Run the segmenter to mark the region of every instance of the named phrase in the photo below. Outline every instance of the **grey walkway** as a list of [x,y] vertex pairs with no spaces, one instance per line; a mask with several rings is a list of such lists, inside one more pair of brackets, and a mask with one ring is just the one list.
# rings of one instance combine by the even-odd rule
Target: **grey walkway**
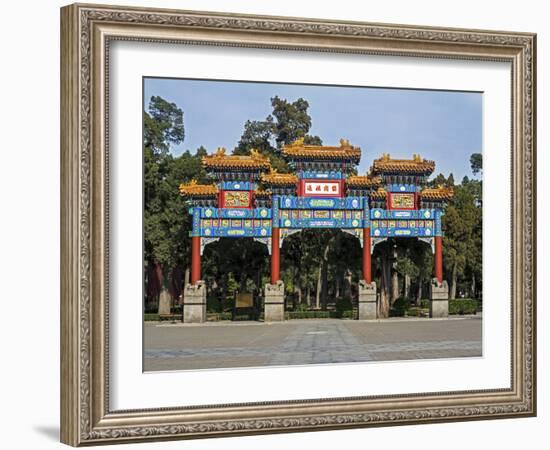
[[255,322],[233,323],[210,323],[199,325],[165,324],[145,323],[145,333],[144,370],[149,371],[287,365],[416,359],[422,359],[482,356],[481,333],[481,318],[474,316],[440,320],[418,319],[399,319],[380,321],[359,321],[330,319],[316,320],[296,320],[280,323],[267,324]]

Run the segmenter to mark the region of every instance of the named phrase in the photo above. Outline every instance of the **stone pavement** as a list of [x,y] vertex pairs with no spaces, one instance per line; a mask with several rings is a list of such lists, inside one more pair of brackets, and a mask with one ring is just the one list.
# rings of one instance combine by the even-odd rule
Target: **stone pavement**
[[295,365],[353,362],[468,357],[482,357],[482,321],[480,315],[441,319],[399,318],[380,321],[361,321],[330,319],[312,320],[295,320],[278,323],[242,322],[227,323],[223,322],[190,325],[162,323],[144,323],[144,371]]

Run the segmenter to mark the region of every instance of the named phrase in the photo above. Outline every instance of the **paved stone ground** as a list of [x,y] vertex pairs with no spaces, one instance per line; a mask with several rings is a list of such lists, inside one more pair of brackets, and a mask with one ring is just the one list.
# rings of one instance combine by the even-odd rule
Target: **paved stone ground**
[[482,316],[467,316],[446,319],[389,319],[382,321],[361,321],[330,319],[314,320],[296,320],[270,324],[257,322],[211,323],[191,325],[146,323],[144,327],[144,371],[177,370],[330,363],[424,359],[482,356]]

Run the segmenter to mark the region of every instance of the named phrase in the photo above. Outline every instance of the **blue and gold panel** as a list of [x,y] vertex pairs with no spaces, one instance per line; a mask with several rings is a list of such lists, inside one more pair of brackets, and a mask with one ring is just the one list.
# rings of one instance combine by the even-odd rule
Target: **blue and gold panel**
[[225,208],[203,207],[194,207],[192,211],[198,211],[201,218],[250,218],[271,218],[271,209],[267,208],[258,208],[250,209],[242,208],[238,209],[234,208]]
[[399,211],[391,210],[386,210],[378,208],[370,209],[370,220],[379,219],[433,219],[436,217],[436,213],[442,213],[438,210],[432,209],[408,210],[403,210]]
[[313,217],[317,219],[329,219],[331,216],[330,211],[326,210],[315,210],[317,211],[313,211]]
[[399,192],[408,193],[412,193],[417,192],[420,188],[418,185],[414,184],[390,184],[386,185],[386,191],[391,192],[397,193]]
[[249,191],[257,189],[257,183],[253,182],[245,181],[223,181],[219,183],[219,188],[223,190],[240,190]]
[[279,207],[282,209],[344,209],[361,210],[364,208],[365,200],[363,197],[326,198],[305,197],[286,196],[279,196]]
[[437,235],[435,220],[387,220],[373,220],[371,223],[371,237],[430,237]]
[[278,226],[284,228],[364,228],[363,211],[329,210],[313,210],[309,209],[297,210],[282,210],[279,211],[279,217]]
[[190,236],[219,237],[267,237],[271,236],[271,229],[272,223],[270,219],[261,220],[259,219],[202,219],[199,224],[190,234]]
[[345,176],[342,171],[330,171],[324,172],[306,171],[302,170],[297,172],[298,178],[309,179],[341,179]]
[[325,218],[321,217],[316,217],[308,219],[280,219],[279,223],[279,227],[284,228],[350,228],[362,228],[362,221],[355,219],[334,219],[329,216]]
[[335,219],[341,220],[344,219],[344,211],[340,210],[334,210],[336,211],[332,211],[332,217]]

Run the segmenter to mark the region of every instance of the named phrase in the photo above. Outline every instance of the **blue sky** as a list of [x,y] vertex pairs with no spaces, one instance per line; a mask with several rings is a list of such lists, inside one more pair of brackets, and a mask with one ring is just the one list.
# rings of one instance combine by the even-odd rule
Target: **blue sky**
[[374,159],[387,152],[394,158],[411,158],[414,152],[437,163],[435,173],[453,174],[458,182],[465,175],[472,177],[469,162],[470,153],[482,152],[482,93],[352,87],[216,81],[146,78],[144,82],[144,105],[146,109],[152,95],[158,95],[182,108],[184,115],[185,139],[181,145],[171,148],[175,156],[186,150],[193,152],[202,144],[210,153],[220,146],[232,150],[239,141],[246,120],[264,120],[271,111],[270,98],[276,95],[289,101],[302,97],[308,101],[312,125],[309,134],[321,136],[324,145],[337,145],[340,138],[346,138],[363,150],[358,173],[365,174]]

